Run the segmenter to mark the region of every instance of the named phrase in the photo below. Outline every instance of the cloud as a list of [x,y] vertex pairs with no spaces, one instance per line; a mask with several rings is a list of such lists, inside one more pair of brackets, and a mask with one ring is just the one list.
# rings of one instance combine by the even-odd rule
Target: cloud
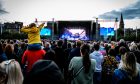
[[105,19],[116,18],[120,18],[121,12],[123,14],[123,18],[126,19],[136,19],[134,18],[140,19],[140,7],[139,3],[140,5],[140,0],[138,0],[138,1],[130,6],[128,6],[119,10],[113,10],[109,12],[107,12],[103,14],[99,15],[99,18]]
[[5,10],[4,9],[2,4],[2,0],[0,0],[0,15],[5,14],[9,13]]

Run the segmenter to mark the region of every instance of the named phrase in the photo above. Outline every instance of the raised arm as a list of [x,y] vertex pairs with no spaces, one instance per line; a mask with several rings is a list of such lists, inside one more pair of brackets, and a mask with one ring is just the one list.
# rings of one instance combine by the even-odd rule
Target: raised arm
[[21,33],[22,32],[28,33],[30,30],[31,29],[27,26],[23,26],[21,29]]
[[41,29],[42,29],[45,23],[41,23],[43,24],[40,24],[38,28]]

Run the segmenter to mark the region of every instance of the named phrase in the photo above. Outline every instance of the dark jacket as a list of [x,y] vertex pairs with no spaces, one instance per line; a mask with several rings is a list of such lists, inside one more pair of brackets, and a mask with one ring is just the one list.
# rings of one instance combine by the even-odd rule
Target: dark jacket
[[4,61],[8,60],[8,59],[5,53],[1,53],[3,54],[0,54],[0,63]]
[[55,59],[54,60],[55,62],[61,70],[62,71],[63,71],[65,63],[65,58],[64,49],[60,47],[57,47],[54,49],[55,53]]
[[36,62],[33,66],[27,77],[25,77],[25,79],[23,83],[24,84],[64,84],[64,78],[60,70],[56,64],[52,61],[48,60],[40,60]]
[[70,61],[73,57],[77,56],[81,56],[80,51],[80,47],[75,47],[77,48],[73,48],[70,53],[69,59]]

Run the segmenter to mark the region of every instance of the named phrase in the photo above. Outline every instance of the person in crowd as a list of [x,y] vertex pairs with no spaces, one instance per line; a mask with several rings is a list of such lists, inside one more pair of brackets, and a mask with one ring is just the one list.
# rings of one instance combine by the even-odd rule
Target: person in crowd
[[54,64],[56,63],[50,60],[37,60],[39,61],[35,62],[31,70],[28,75],[25,79],[23,83],[24,84],[65,84],[64,78],[60,70],[56,64]]
[[43,59],[48,60],[56,61],[55,60],[56,55],[54,50],[50,49],[51,50],[48,50],[43,58]]
[[130,48],[129,46],[131,53],[132,51],[135,55],[137,59],[137,64],[140,70],[140,51],[135,43],[134,45],[130,45]]
[[63,41],[61,40],[60,39],[57,43],[57,47],[55,48],[54,49],[56,55],[55,58],[55,62],[61,70],[63,73],[64,69],[65,61],[64,49],[62,47]]
[[99,51],[101,52],[103,56],[106,56],[106,51],[104,45],[103,41],[102,43],[101,41]]
[[67,49],[64,50],[65,56],[68,63],[68,65],[70,61],[69,60],[70,53],[72,49],[72,47],[71,43],[68,43],[67,45]]
[[119,62],[121,62],[121,58],[123,57],[126,52],[128,52],[126,48],[123,46],[122,45],[119,49],[119,54],[116,55],[116,60]]
[[31,23],[31,24],[28,25],[30,26],[23,26],[25,27],[21,28],[21,31],[27,33],[28,35],[28,45],[29,43],[28,48],[30,50],[37,50],[41,49],[41,42],[40,35],[40,31],[43,27],[45,23],[40,24],[38,28],[37,27],[35,23]]
[[99,50],[99,45],[100,44],[96,43],[94,45],[94,51],[90,54],[90,58],[93,59],[97,60],[96,61],[96,66],[93,80],[95,84],[100,84],[101,82],[101,77],[102,79],[101,75],[102,77],[101,73],[102,69],[102,64],[104,60],[104,58],[100,51]]
[[118,63],[116,59],[114,58],[116,57],[115,50],[113,49],[109,49],[108,54],[107,56],[104,56],[104,62],[102,64],[102,84],[111,84],[111,80],[110,80],[112,77],[114,70],[118,68]]
[[25,72],[25,74],[29,72],[31,70],[32,66],[37,60],[42,59],[43,59],[44,56],[46,52],[42,49],[38,50],[29,50],[27,49],[24,53],[22,57],[22,65],[27,67],[24,68]]
[[4,50],[3,55],[4,56],[8,59],[7,60],[13,59],[18,60],[18,58],[15,54],[14,52],[14,48],[13,44],[7,44]]
[[76,43],[76,48],[73,48],[70,53],[69,59],[70,61],[73,57],[77,56],[80,56],[81,55],[80,52],[80,47],[82,44],[83,43],[79,40],[77,40]]
[[2,45],[2,42],[0,42],[0,56],[3,52]]
[[19,44],[15,43],[13,44],[14,48],[14,53],[17,57],[19,50]]
[[56,41],[52,41],[50,42],[51,44],[51,49],[55,49],[57,45]]
[[13,59],[10,60],[4,61],[1,63],[0,64],[0,72],[1,70],[5,73],[6,73],[3,77],[7,76],[6,77],[6,79],[2,81],[6,83],[3,84],[22,84],[23,82],[23,75],[21,69],[21,68],[18,62]]
[[[139,54],[137,54],[134,52],[135,53],[137,58],[137,61],[140,65],[140,59]],[[140,42],[138,45],[137,43],[137,49],[138,47],[137,51],[140,52]]]
[[114,49],[115,49],[116,43],[113,41],[111,41],[111,48]]
[[46,52],[50,50],[51,48],[51,44],[49,42],[45,42],[44,44],[44,48],[43,48]]
[[112,78],[112,84],[140,84],[140,73],[138,68],[137,67],[136,62],[136,58],[133,52],[126,52],[124,56],[122,58],[122,66],[115,70]]
[[137,46],[140,51],[140,43],[138,43]]
[[22,57],[27,48],[27,44],[24,43],[26,42],[22,42],[20,45],[18,53],[17,52],[18,60],[19,64],[22,66],[21,60],[22,62]]
[[3,61],[7,60],[7,57],[4,52],[5,51],[5,47],[2,46],[5,44],[0,43],[0,63]]
[[[89,55],[90,51],[90,48],[88,44],[83,44],[80,49],[80,51],[81,55],[78,57],[73,57],[70,62],[69,67],[69,73],[70,71],[73,75],[73,77],[72,81],[67,81],[70,82],[72,83],[70,84],[93,84],[93,74],[95,70],[96,61],[94,59],[90,59]],[[71,72],[72,71],[74,72]]]
[[7,39],[6,42],[8,44],[13,44],[13,41],[9,39]]
[[68,44],[67,39],[64,39],[64,41],[62,47],[64,50],[67,49],[67,42]]
[[76,48],[76,44],[78,44],[74,41],[73,43],[72,41],[72,49]]
[[70,61],[68,60],[70,52],[72,48],[70,41],[67,45],[67,47],[64,51],[65,59],[64,72],[64,76],[67,81],[67,77],[68,73],[67,75],[68,71],[68,68]]
[[4,42],[4,40],[2,39],[0,39],[0,43],[3,44]]
[[105,51],[106,49],[106,53],[108,56],[108,50],[111,48],[108,43],[104,43]]
[[126,48],[127,51],[129,51],[129,48],[124,39],[120,39],[119,44],[118,42],[118,46],[115,47],[116,54],[119,55],[119,50],[121,46],[122,48],[122,46]]

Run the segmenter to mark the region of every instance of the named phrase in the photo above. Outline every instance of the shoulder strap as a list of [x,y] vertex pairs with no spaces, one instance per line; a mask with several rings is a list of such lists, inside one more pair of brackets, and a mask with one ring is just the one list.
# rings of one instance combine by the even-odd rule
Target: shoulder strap
[[82,71],[83,67],[83,65],[80,69],[79,68],[75,74],[74,72],[73,79],[78,76],[78,74]]

